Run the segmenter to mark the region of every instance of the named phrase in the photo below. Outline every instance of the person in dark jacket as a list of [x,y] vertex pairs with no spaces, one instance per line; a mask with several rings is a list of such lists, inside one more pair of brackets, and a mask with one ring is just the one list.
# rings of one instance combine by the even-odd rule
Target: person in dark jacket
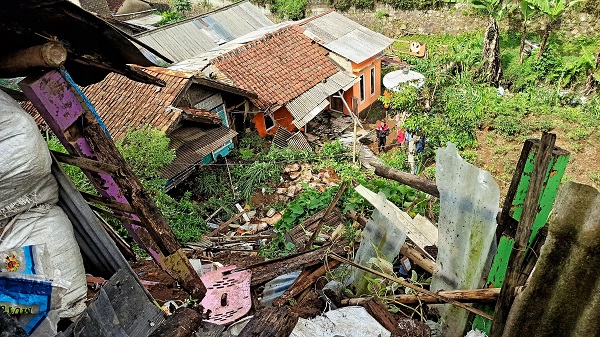
[[382,119],[380,124],[377,126],[376,130],[378,141],[378,152],[380,153],[385,149],[386,143],[386,139],[389,134],[389,127],[386,123],[385,120]]

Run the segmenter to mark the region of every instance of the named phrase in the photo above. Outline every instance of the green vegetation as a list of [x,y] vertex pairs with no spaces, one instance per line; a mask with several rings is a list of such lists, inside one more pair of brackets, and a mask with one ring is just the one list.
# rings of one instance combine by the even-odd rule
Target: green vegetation
[[300,20],[305,18],[308,7],[308,0],[272,0],[270,3],[270,9],[271,13],[277,14],[281,19]]
[[171,10],[160,13],[162,18],[156,25],[158,27],[171,24],[176,23],[185,19],[187,13],[192,9],[192,5],[190,0],[171,0]]

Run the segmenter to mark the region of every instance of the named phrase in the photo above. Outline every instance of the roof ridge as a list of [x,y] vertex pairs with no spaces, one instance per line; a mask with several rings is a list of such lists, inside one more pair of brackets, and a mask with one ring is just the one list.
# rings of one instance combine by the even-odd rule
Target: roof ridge
[[325,13],[318,14],[314,16],[308,18],[297,24],[299,26],[305,25],[306,24],[316,19],[324,16],[336,11],[333,9],[328,9],[330,10],[323,12]]
[[298,31],[296,25],[290,25],[281,28],[273,32],[267,33],[263,36],[257,39],[247,43],[234,49],[210,59],[210,63],[212,64],[220,62],[237,55],[262,43],[268,40],[279,36],[291,30]]

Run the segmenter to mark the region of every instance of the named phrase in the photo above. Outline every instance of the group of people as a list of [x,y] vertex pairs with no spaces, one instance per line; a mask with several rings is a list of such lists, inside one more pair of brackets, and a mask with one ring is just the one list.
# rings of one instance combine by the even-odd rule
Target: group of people
[[[408,160],[413,174],[416,174],[417,169],[415,161],[415,156],[421,153],[425,147],[425,138],[419,128],[414,131],[404,130],[398,127],[396,138],[400,146],[408,146]],[[390,128],[384,119],[382,119],[376,129],[376,132],[378,140],[378,153],[382,153],[386,148],[387,138],[390,132]]]

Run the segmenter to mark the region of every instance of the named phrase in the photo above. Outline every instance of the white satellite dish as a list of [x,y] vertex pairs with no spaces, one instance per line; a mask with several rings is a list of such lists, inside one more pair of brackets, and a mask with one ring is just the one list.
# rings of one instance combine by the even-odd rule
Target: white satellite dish
[[391,72],[384,76],[383,80],[383,84],[386,89],[398,92],[402,90],[398,87],[403,84],[408,84],[417,88],[418,89],[424,86],[425,82],[425,76],[420,73],[410,70],[407,71],[405,67],[405,69]]

